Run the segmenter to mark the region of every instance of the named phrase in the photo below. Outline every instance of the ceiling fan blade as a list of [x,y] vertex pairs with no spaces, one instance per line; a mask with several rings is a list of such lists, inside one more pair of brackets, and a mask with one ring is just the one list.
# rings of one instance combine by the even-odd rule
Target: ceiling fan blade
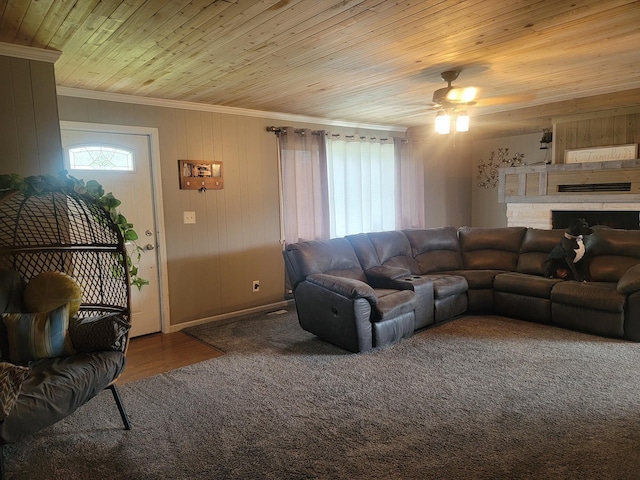
[[464,104],[469,103],[474,101],[478,93],[478,89],[474,87],[453,87],[447,92],[446,96],[446,100],[452,103],[457,103]]
[[532,101],[536,98],[536,94],[521,94],[517,95],[513,95],[490,97],[482,98],[476,101],[476,106],[490,106],[503,105],[513,103],[520,103]]

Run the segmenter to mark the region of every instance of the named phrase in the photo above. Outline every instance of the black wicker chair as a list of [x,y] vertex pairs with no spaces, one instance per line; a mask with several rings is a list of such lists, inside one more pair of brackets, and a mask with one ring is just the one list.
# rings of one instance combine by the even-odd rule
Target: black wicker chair
[[[0,270],[12,270],[18,272],[27,282],[39,273],[47,271],[58,271],[71,275],[83,289],[83,297],[77,317],[84,318],[113,313],[119,314],[126,322],[130,322],[130,289],[125,242],[118,227],[112,220],[108,212],[97,205],[91,197],[57,192],[44,195],[24,195],[18,191],[0,192]],[[111,390],[126,430],[130,430],[131,426],[115,384],[120,371],[106,387]],[[121,363],[123,368],[128,337],[122,352],[112,352],[123,356]],[[0,454],[0,474],[4,468]],[[0,438],[0,444],[10,443]]]

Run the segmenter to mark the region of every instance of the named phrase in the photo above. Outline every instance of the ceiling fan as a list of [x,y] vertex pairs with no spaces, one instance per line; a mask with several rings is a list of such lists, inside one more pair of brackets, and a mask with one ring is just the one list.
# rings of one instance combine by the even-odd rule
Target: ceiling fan
[[477,87],[455,87],[451,84],[458,78],[460,71],[456,70],[450,70],[441,73],[441,78],[447,83],[447,87],[441,88],[434,92],[432,100],[434,109],[449,108],[454,108],[460,106],[470,106],[475,105],[475,101],[478,91]]
[[524,101],[528,101],[536,96],[530,94],[506,97],[498,97],[478,99],[479,89],[471,86],[463,87],[454,86],[453,83],[458,77],[462,70],[448,70],[441,73],[441,77],[443,81],[447,82],[447,86],[436,90],[433,94],[432,103],[429,108],[437,111],[435,122],[436,133],[449,133],[451,126],[455,123],[456,131],[461,132],[468,131],[469,127],[469,122],[468,107],[477,106],[486,106],[499,105]]
[[451,84],[458,78],[460,71],[456,70],[450,70],[441,73],[441,78],[447,82],[447,87],[439,89],[434,92],[432,100],[433,102],[432,109],[437,109],[438,111],[435,121],[435,129],[438,134],[447,134],[451,131],[452,117],[455,122],[455,127],[457,132],[464,132],[469,130],[469,118],[468,114],[464,108],[474,105],[477,92],[477,88],[473,87],[455,87]]
[[433,94],[432,101],[429,105],[430,110],[463,110],[467,107],[476,106],[494,106],[517,103],[528,102],[536,98],[534,93],[519,94],[504,96],[497,96],[485,98],[478,98],[480,89],[472,86],[462,87],[457,87],[452,84],[458,77],[462,70],[449,70],[441,73],[441,77],[443,81],[447,82],[447,86],[436,90]]

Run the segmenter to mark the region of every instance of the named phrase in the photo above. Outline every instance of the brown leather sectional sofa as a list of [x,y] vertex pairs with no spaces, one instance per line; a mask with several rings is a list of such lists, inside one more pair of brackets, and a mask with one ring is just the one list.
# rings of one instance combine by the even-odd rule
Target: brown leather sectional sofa
[[412,335],[414,331],[469,313],[490,313],[578,330],[599,335],[640,341],[640,231],[595,228],[593,234],[585,238],[587,254],[584,260],[590,281],[586,283],[543,277],[542,265],[552,248],[559,243],[564,231],[514,227],[501,228],[442,227],[360,234],[323,241],[301,242],[287,246],[284,253],[286,267],[292,285],[300,326],[322,339],[353,352],[360,352],[390,344]]

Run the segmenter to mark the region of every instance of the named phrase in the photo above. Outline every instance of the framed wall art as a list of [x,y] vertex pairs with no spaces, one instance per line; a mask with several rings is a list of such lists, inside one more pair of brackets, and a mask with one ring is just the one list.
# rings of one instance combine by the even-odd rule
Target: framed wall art
[[205,191],[209,189],[223,189],[223,170],[221,161],[184,160],[178,160],[180,184],[180,189],[197,190]]

